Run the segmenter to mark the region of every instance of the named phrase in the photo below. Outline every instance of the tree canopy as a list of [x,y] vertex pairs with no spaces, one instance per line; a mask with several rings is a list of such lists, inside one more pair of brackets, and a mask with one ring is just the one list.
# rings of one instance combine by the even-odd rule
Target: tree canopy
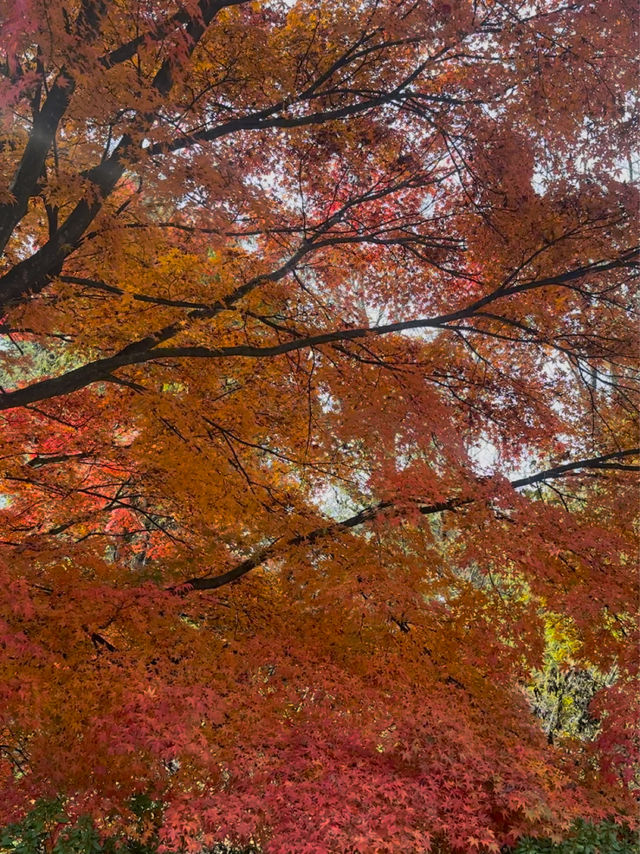
[[[637,763],[637,570],[638,237],[635,169],[637,7],[626,0],[456,0],[0,0],[1,489],[0,524],[0,820],[16,821],[38,800],[62,799],[68,815],[92,817],[99,827],[145,836],[133,805],[142,796],[157,806],[159,842],[169,851],[250,840],[269,852],[494,851],[525,836],[558,835],[575,820],[632,819]],[[590,726],[541,725],[530,690],[553,649],[555,674],[594,674],[582,714]]]

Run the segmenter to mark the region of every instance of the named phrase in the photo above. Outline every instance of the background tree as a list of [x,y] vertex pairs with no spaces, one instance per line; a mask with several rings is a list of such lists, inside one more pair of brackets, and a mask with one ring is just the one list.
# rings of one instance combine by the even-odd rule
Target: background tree
[[[38,799],[62,796],[68,815],[90,814],[106,828],[133,824],[132,799],[142,794],[163,805],[159,840],[171,848],[253,839],[273,851],[383,851],[496,849],[523,836],[558,831],[575,819],[631,815],[634,765],[634,539],[637,381],[637,193],[632,186],[636,9],[624,2],[287,2],[116,0],[1,0],[3,64],[0,222],[3,386],[2,620],[0,801],[7,821]],[[551,617],[571,631],[574,666],[617,676],[590,704],[601,725],[595,742],[547,737],[530,710],[525,691],[542,662]]]

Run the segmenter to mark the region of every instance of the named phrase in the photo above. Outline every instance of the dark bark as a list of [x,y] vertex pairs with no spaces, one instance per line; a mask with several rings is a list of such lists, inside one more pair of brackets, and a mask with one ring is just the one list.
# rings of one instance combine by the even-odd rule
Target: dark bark
[[[201,591],[217,589],[239,579],[288,547],[311,544],[319,540],[359,526],[371,521],[384,512],[401,513],[403,509],[390,501],[384,501],[361,510],[347,519],[317,528],[305,535],[300,535],[284,540],[280,539],[241,562],[231,569],[221,575],[190,578],[177,588],[177,592]],[[640,455],[640,447],[613,452],[608,454],[558,465],[523,478],[511,480],[510,485],[516,489],[569,475],[584,470],[605,470],[640,471],[640,465],[629,465],[622,462],[626,458]],[[417,501],[411,502],[424,516],[455,510],[473,503],[473,498],[452,498],[447,501],[427,505],[421,504]]]

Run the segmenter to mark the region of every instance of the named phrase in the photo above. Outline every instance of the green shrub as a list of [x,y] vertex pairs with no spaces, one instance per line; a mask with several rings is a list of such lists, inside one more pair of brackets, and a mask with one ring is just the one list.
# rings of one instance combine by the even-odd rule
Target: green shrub
[[582,821],[577,823],[571,833],[561,842],[555,843],[548,839],[538,838],[527,838],[520,840],[518,846],[513,850],[513,854],[640,854],[640,846],[637,834],[632,833],[629,829],[610,821],[594,824]]

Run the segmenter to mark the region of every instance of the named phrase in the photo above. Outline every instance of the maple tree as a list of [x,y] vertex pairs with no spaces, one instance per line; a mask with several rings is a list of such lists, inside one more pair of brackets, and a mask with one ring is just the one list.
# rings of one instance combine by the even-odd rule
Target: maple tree
[[[155,833],[167,851],[252,840],[269,852],[494,850],[528,836],[562,833],[574,820],[633,819],[637,693],[635,536],[637,440],[637,193],[632,180],[637,9],[629,2],[378,0],[258,0],[0,0],[0,31],[2,395],[0,820],[14,822],[38,800],[62,798],[68,816],[89,816],[107,832]],[[529,701],[534,675],[557,645],[554,672],[592,673],[589,736],[549,723],[546,734]],[[160,824],[145,831],[131,806],[142,795],[160,807]]]

